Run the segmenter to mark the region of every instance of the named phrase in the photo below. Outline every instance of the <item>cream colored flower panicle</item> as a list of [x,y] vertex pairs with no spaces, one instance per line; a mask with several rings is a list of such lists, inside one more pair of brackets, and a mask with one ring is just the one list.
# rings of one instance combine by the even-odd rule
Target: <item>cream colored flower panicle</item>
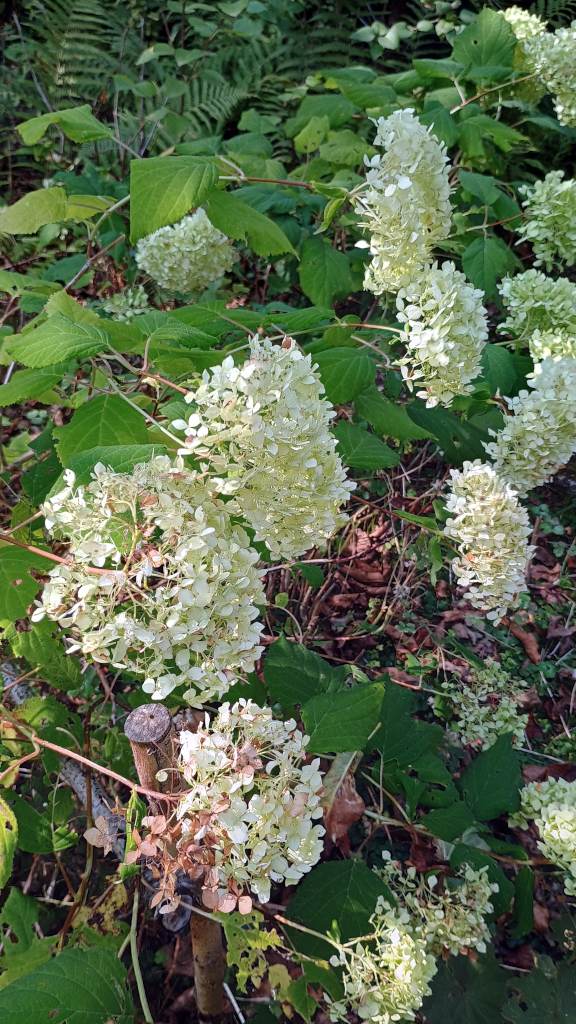
[[520,187],[519,192],[526,197],[522,205],[525,211],[525,219],[517,230],[521,238],[531,243],[535,254],[535,266],[543,266],[549,271],[558,264],[572,267],[576,261],[576,179],[564,180],[564,171],[551,171],[545,178],[529,186]]
[[233,497],[232,507],[244,517],[255,531],[257,540],[265,542],[274,558],[295,558],[316,545],[321,545],[347,519],[341,510],[354,486],[348,481],[337,451],[337,443],[329,428],[334,412],[332,405],[323,396],[324,389],[309,355],[305,356],[288,337],[281,346],[255,336],[250,343],[250,359],[238,367],[230,356],[219,366],[205,372],[200,386],[187,397],[195,408],[188,420],[175,420],[173,427],[186,433],[186,446],[180,451],[206,460],[214,476],[212,482],[220,492]]
[[179,292],[200,292],[231,269],[237,257],[236,252],[226,236],[213,226],[203,209],[201,208],[173,225],[160,228],[137,242],[135,257],[137,265],[163,288]]
[[270,709],[244,699],[233,705],[223,703],[212,722],[207,717],[195,732],[184,731],[180,735],[180,766],[187,787],[176,811],[183,832],[178,845],[206,869],[203,882],[203,900],[208,907],[221,910],[234,909],[238,895],[253,893],[260,902],[269,902],[272,881],[295,885],[314,865],[322,853],[324,828],[315,822],[322,817],[320,798],[322,783],[318,758],[305,764],[307,738],[297,729],[295,720],[275,720]]
[[348,1022],[351,1010],[362,1020],[382,1024],[415,1019],[415,1014],[431,991],[430,982],[437,972],[436,960],[419,934],[414,934],[406,912],[381,903],[371,921],[375,938],[368,944],[359,942],[354,946],[344,948],[331,958],[332,966],[343,968],[342,975],[344,994],[339,1000],[328,1000],[330,1020]]
[[517,602],[519,595],[526,589],[525,576],[532,549],[528,544],[530,528],[527,512],[520,504],[516,493],[495,471],[492,466],[477,461],[464,463],[462,470],[451,470],[451,488],[446,505],[449,515],[444,528],[445,535],[456,543],[459,555],[451,564],[459,583],[473,607],[486,612],[489,619],[499,621]]
[[372,259],[366,271],[364,287],[376,294],[396,290],[408,281],[430,261],[433,246],[449,235],[451,222],[449,167],[445,146],[420,122],[411,109],[404,109],[377,121],[376,145],[384,148],[384,154],[367,159],[366,185],[356,193],[355,206],[361,224],[370,235],[370,241],[356,244],[370,249]]
[[490,748],[500,735],[512,734],[515,745],[521,745],[524,741],[528,715],[519,713],[518,705],[526,685],[522,680],[513,678],[495,663],[488,660],[482,668],[471,666],[467,681],[456,678],[444,681],[441,688],[451,702],[455,718],[450,724],[450,729],[462,744],[484,749]]
[[[534,73],[534,66],[530,54],[530,44],[533,39],[546,34],[547,25],[545,21],[538,16],[517,6],[513,6],[499,12],[512,28],[518,42],[513,56],[513,69],[522,76]],[[546,90],[539,80],[523,81],[514,86],[512,90],[507,90],[507,96],[513,95],[519,99],[535,103],[541,98]]]
[[521,790],[521,809],[510,818],[510,825],[526,829],[534,822],[538,831],[539,837],[538,847],[545,857],[566,872],[565,887],[567,893],[576,897],[576,781],[568,782],[561,778],[556,779],[550,778],[543,782],[530,784]]
[[524,43],[528,63],[535,72],[539,81],[552,96],[556,114],[560,123],[572,127],[576,126],[576,69],[574,57],[576,46],[576,21],[569,27],[558,28],[554,33],[548,32],[538,33]]
[[519,341],[530,343],[535,332],[539,337],[548,334],[576,338],[576,284],[565,277],[552,278],[535,269],[530,269],[513,277],[505,277],[498,286],[507,315],[499,330],[510,335]]
[[397,298],[398,320],[405,325],[401,338],[407,349],[406,355],[400,362],[403,376],[411,389],[416,387],[418,397],[425,399],[428,407],[439,405],[450,406],[455,396],[469,394],[472,390],[471,383],[481,372],[481,355],[488,335],[486,311],[482,303],[483,293],[468,283],[464,275],[457,270],[452,262],[445,262],[439,267],[436,263],[415,277],[413,281],[399,291]]
[[[123,474],[98,465],[88,486],[76,486],[73,472],[66,472],[67,487],[44,504],[47,529],[55,536],[68,539],[72,564],[55,566],[46,584],[34,620],[47,616],[59,622],[74,637],[70,652],[79,650],[97,662],[110,663],[145,677],[144,690],[155,699],[164,699],[177,685],[187,685],[186,697],[196,704],[222,695],[230,685],[229,671],[251,671],[261,652],[257,605],[265,603],[256,553],[243,529],[234,524],[223,501],[213,498],[195,473],[185,469],[182,461],[160,456]],[[102,567],[102,572],[91,571],[91,567]]]
[[568,461],[576,450],[576,360],[569,358],[545,358],[526,379],[532,390],[522,390],[517,397],[507,400],[510,415],[506,418],[504,427],[499,433],[493,432],[495,440],[485,445],[487,452],[493,460],[495,472],[521,495],[546,482]]
[[524,41],[540,35],[546,32],[547,23],[537,15],[529,12],[522,8],[514,5],[500,12],[510,25],[516,37],[520,41]]

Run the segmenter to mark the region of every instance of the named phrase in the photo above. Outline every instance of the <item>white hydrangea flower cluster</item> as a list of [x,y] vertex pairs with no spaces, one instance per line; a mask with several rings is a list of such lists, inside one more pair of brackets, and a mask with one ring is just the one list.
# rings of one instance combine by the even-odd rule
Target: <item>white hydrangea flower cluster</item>
[[541,180],[519,189],[520,194],[526,197],[522,204],[525,211],[525,218],[518,230],[520,238],[531,243],[535,256],[535,265],[551,270],[557,263],[572,266],[576,261],[576,179],[564,180],[564,171],[551,171]]
[[574,59],[574,53],[576,45],[576,21],[569,27],[562,27],[553,32],[538,33],[525,41],[525,49],[527,61],[538,77],[538,79],[553,98],[555,111],[560,124],[571,127],[576,126],[576,69]]
[[198,208],[195,212],[173,225],[163,227],[138,241],[135,254],[136,264],[144,271],[161,287],[178,292],[200,292],[231,269],[238,256],[228,238],[211,223],[204,209]]
[[378,118],[375,144],[384,148],[384,154],[367,159],[366,185],[355,195],[355,209],[362,225],[370,234],[370,242],[358,242],[359,247],[369,248],[372,259],[366,271],[364,287],[378,295],[386,291],[395,291],[412,278],[429,262],[433,246],[448,236],[451,225],[449,166],[445,146],[420,122],[412,109],[397,110],[387,118]]
[[409,924],[409,915],[401,910],[390,909],[387,904],[379,907],[371,922],[374,929],[374,938],[370,945],[360,942],[352,947],[346,947],[331,958],[332,966],[343,967],[344,996],[340,999],[332,1001],[328,996],[328,1006],[331,1020],[348,1022],[351,1009],[361,1020],[382,1024],[415,1019],[415,1014],[431,991],[430,982],[437,972],[436,961],[421,937],[413,934]]
[[[528,42],[536,37],[546,34],[547,23],[537,15],[516,6],[512,6],[500,12],[512,29],[518,42],[514,52],[513,63],[513,69],[521,75],[526,75],[533,72],[533,63],[531,59]],[[538,80],[521,82],[508,92],[522,100],[535,103],[541,98],[545,91],[544,87]]]
[[447,680],[442,683],[442,689],[452,704],[455,718],[450,725],[451,731],[455,733],[462,744],[485,750],[492,746],[500,735],[512,734],[514,744],[519,747],[524,741],[528,716],[518,712],[518,703],[526,684],[521,680],[512,678],[495,663],[488,660],[482,668],[471,666],[468,681],[457,679]]
[[486,311],[482,303],[483,293],[468,283],[464,275],[456,269],[453,262],[445,262],[440,266],[436,263],[426,269],[415,280],[399,291],[396,302],[399,322],[405,325],[401,339],[406,346],[407,353],[400,361],[402,373],[410,388],[421,387],[416,393],[430,408],[439,405],[450,406],[455,396],[469,394],[472,390],[471,383],[480,373],[482,352],[488,335]]
[[458,955],[473,950],[485,953],[490,934],[484,917],[493,911],[492,896],[499,888],[488,880],[486,867],[477,871],[468,865],[464,867],[459,878],[449,881],[441,890],[436,876],[418,877],[413,866],[404,873],[398,864],[388,861],[379,873],[391,890],[396,902],[394,907],[382,896],[371,920],[373,935],[369,944],[362,941],[344,947],[330,960],[335,966],[343,966],[344,998],[328,1003],[332,1021],[346,1021],[351,1010],[362,1019],[382,1024],[415,1019],[415,1014],[430,991],[429,985],[437,970],[436,958],[447,953]]
[[501,432],[494,433],[496,440],[485,444],[486,450],[494,461],[494,470],[521,496],[550,479],[571,457],[576,450],[576,360],[569,358],[545,358],[526,379],[532,390],[522,390],[517,397],[506,400],[510,413]]
[[538,846],[543,855],[566,872],[565,887],[567,893],[576,897],[576,781],[569,782],[561,778],[550,778],[540,783],[532,783],[522,789],[520,810],[510,817],[510,825],[526,830],[533,822],[536,826],[540,837]]
[[456,542],[459,556],[453,560],[452,567],[459,583],[473,607],[486,612],[488,620],[500,621],[509,608],[517,603],[518,597],[525,589],[526,569],[533,550],[529,545],[530,525],[526,510],[520,505],[516,492],[497,474],[492,466],[477,461],[464,463],[462,470],[451,470],[451,488],[446,505],[449,515],[444,528],[445,535]]
[[203,900],[208,907],[226,909],[230,900],[233,907],[239,894],[251,892],[262,902],[269,902],[272,881],[294,885],[316,864],[322,852],[324,828],[313,822],[322,817],[320,759],[304,764],[308,738],[297,729],[295,720],[275,720],[270,709],[245,700],[223,704],[211,722],[207,716],[195,732],[184,731],[180,735],[180,767],[189,789],[183,795],[177,809],[182,835],[178,845],[208,868],[203,883]]
[[529,352],[535,364],[551,358],[555,360],[568,358],[576,361],[576,333],[570,335],[564,331],[535,331],[529,342]]
[[201,383],[187,398],[195,407],[188,420],[175,420],[173,427],[186,433],[186,442],[180,454],[192,454],[210,465],[213,486],[223,494],[232,496],[231,506],[244,517],[255,531],[256,539],[266,543],[273,557],[296,558],[314,546],[322,544],[347,519],[341,510],[355,484],[348,482],[336,449],[338,444],[328,427],[335,414],[332,405],[323,397],[324,389],[309,355],[304,355],[290,337],[280,346],[254,336],[250,343],[250,359],[237,367],[230,356],[220,365],[205,372]]
[[116,320],[120,322],[128,322],[136,316],[144,314],[151,310],[146,292],[142,285],[128,287],[108,297],[102,304],[103,310],[108,313]]
[[46,616],[59,622],[75,639],[69,651],[79,650],[98,662],[109,663],[146,677],[142,688],[155,699],[164,699],[177,685],[188,684],[187,698],[196,704],[222,695],[230,685],[229,671],[251,671],[261,652],[257,605],[265,604],[257,555],[243,529],[234,523],[223,501],[213,498],[197,474],[184,468],[183,460],[159,456],[125,474],[97,465],[87,487],[76,486],[73,472],[66,471],[66,487],[43,505],[47,528],[54,536],[67,538],[73,563],[57,565],[51,572],[33,621]]
[[573,344],[576,348],[576,284],[565,277],[552,278],[533,268],[512,277],[503,278],[499,286],[499,291],[508,315],[500,326],[499,330],[510,335],[519,341],[527,342],[530,346],[535,335],[539,347],[542,343],[542,339],[547,337],[560,339],[565,336],[566,345]]

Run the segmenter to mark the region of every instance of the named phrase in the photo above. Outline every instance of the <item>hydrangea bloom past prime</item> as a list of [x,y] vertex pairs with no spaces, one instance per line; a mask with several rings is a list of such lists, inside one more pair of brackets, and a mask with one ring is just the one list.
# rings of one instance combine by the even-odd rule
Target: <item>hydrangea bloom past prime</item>
[[370,242],[360,242],[359,247],[369,247],[372,259],[366,271],[364,287],[376,294],[396,290],[429,262],[433,246],[449,234],[451,222],[449,167],[445,146],[420,122],[411,109],[397,111],[388,117],[378,119],[375,144],[384,148],[385,152],[367,160],[366,185],[356,193],[355,208],[361,219],[361,224],[370,234]]
[[539,33],[526,40],[525,47],[527,61],[538,77],[540,82],[553,97],[555,111],[560,124],[571,127],[576,126],[576,70],[574,56],[576,45],[576,21],[571,26],[559,28],[553,33],[549,32]]
[[473,607],[486,612],[489,619],[499,621],[510,607],[516,604],[520,593],[526,589],[525,576],[532,549],[529,545],[530,527],[527,511],[520,505],[516,492],[495,472],[493,467],[476,460],[464,463],[462,470],[451,470],[451,489],[446,505],[449,515],[444,528],[445,535],[456,543],[460,555],[451,563],[459,583]]
[[122,322],[128,322],[136,316],[149,312],[151,308],[148,304],[148,298],[145,289],[141,284],[137,286],[129,287],[108,297],[102,304],[102,308],[116,320]]
[[182,461],[159,456],[127,473],[117,473],[100,465],[95,467],[92,482],[85,487],[75,485],[74,473],[66,472],[66,487],[43,505],[47,529],[56,536],[67,538],[73,563],[58,565],[52,570],[33,620],[48,615],[75,637],[70,651],[80,650],[97,662],[107,662],[145,676],[144,690],[160,700],[182,683],[189,687],[186,695],[194,704],[222,695],[230,685],[229,670],[251,671],[261,652],[257,605],[265,603],[255,552],[244,530],[234,524],[224,503],[213,498],[197,474],[184,468]]
[[499,285],[499,291],[508,315],[499,329],[520,341],[530,344],[535,333],[539,338],[544,335],[565,336],[567,341],[576,338],[576,284],[565,277],[552,278],[535,269],[530,269],[513,277],[505,277]]
[[569,461],[576,448],[576,405],[574,398],[576,387],[576,360],[569,358],[545,358],[526,379],[532,390],[522,390],[516,397],[506,400],[510,413],[502,430],[494,435],[496,440],[485,445],[488,454],[493,458],[495,471],[521,495],[544,483]]
[[200,292],[231,269],[237,257],[234,249],[225,235],[213,226],[203,209],[200,208],[173,225],[163,227],[143,238],[137,244],[135,258],[138,266],[163,288],[179,292]]
[[521,790],[521,809],[510,818],[510,824],[526,830],[533,822],[536,826],[539,834],[538,846],[543,855],[566,872],[565,887],[567,893],[576,897],[576,781],[569,782],[561,778],[549,778],[543,782],[530,784]]
[[455,679],[445,681],[441,687],[453,706],[455,718],[450,724],[450,728],[462,743],[482,749],[489,749],[500,735],[512,734],[516,745],[522,745],[529,716],[518,713],[518,702],[525,685],[521,680],[513,679],[494,662],[489,661],[481,668],[472,666],[467,681]]
[[549,271],[558,264],[573,266],[576,260],[576,180],[570,179],[564,180],[564,171],[551,171],[541,180],[520,188],[519,192],[526,197],[522,205],[525,211],[525,219],[517,230],[521,238],[531,243],[535,254],[535,266],[543,266]]
[[252,892],[262,903],[270,900],[271,882],[297,883],[317,862],[322,851],[324,828],[313,822],[322,817],[320,798],[322,783],[318,758],[305,765],[307,738],[298,730],[295,721],[273,719],[271,710],[241,699],[234,705],[223,703],[211,723],[207,716],[195,732],[183,731],[180,736],[180,767],[187,787],[176,810],[182,833],[177,845],[196,863],[205,867],[203,882],[203,900],[207,906],[221,910],[234,909],[238,896]]
[[445,262],[439,267],[437,263],[427,269],[399,292],[397,298],[398,320],[405,325],[401,339],[407,347],[407,353],[401,361],[402,373],[410,388],[417,386],[417,396],[426,399],[427,406],[450,405],[455,396],[471,393],[471,383],[480,373],[482,351],[488,335],[486,311],[482,303],[483,293],[468,283],[464,275],[457,270],[452,262]]
[[229,356],[221,365],[205,372],[200,386],[188,396],[196,409],[187,420],[176,420],[173,426],[186,432],[186,446],[180,452],[208,460],[214,474],[213,483],[223,494],[232,495],[234,508],[244,516],[256,532],[256,539],[266,543],[273,557],[297,557],[315,545],[322,544],[347,518],[340,512],[354,485],[348,482],[336,448],[338,444],[328,428],[334,415],[333,407],[323,396],[324,389],[309,355],[305,356],[289,337],[282,346],[254,337],[250,345],[250,360],[237,367]]

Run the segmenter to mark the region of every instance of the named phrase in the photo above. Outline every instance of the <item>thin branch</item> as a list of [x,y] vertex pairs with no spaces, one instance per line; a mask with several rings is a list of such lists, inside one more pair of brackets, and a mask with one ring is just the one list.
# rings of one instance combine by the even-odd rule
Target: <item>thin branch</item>
[[514,86],[525,81],[532,80],[538,76],[534,73],[532,73],[501,84],[479,92],[470,98],[451,108],[450,113],[451,115],[479,99],[491,93]]

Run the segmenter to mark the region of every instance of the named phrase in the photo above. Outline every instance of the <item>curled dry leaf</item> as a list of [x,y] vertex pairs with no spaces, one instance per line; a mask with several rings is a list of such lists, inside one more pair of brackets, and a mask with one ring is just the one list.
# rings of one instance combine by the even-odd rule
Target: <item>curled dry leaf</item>
[[95,847],[103,849],[104,857],[113,850],[114,843],[117,837],[117,833],[110,830],[110,823],[102,816],[98,816],[95,820],[94,826],[85,831],[84,836],[86,842]]
[[324,820],[327,833],[331,841],[337,845],[347,837],[349,828],[362,817],[365,810],[365,804],[356,789],[352,768],[356,759],[359,755],[355,752],[348,752],[337,755],[324,779],[323,796],[322,803],[324,810]]

